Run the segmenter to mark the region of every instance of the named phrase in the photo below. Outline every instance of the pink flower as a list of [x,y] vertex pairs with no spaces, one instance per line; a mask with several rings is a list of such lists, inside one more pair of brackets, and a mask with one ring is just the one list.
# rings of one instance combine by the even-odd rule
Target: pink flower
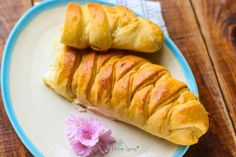
[[75,136],[78,129],[81,124],[84,120],[85,119],[79,116],[78,117],[78,113],[73,113],[75,114],[71,114],[67,121],[67,134],[66,132],[67,137],[71,139]]
[[110,148],[110,147],[115,141],[113,137],[111,135],[111,130],[107,128],[104,128],[100,134],[100,138],[98,139],[100,139],[98,144],[98,148],[101,153],[103,154],[107,154],[109,152]]
[[93,150],[94,148],[86,146],[82,144],[77,140],[72,140],[71,143],[72,149],[75,153],[77,155],[84,156],[82,157],[87,157],[93,153]]
[[111,135],[111,130],[103,125],[103,124],[96,119],[94,118],[82,118],[78,113],[74,114],[72,114],[69,118],[67,122],[67,135],[69,139],[72,146],[73,151],[78,155],[80,155],[84,157],[90,156],[91,154],[100,152],[103,155],[108,153],[112,144],[116,141],[114,139]]
[[99,140],[100,130],[99,130],[100,128],[99,123],[94,120],[90,119],[92,120],[85,120],[83,121],[83,125],[81,125],[81,126],[78,130],[77,135],[76,133],[76,137],[81,143],[82,144],[88,146],[93,146],[97,144]]

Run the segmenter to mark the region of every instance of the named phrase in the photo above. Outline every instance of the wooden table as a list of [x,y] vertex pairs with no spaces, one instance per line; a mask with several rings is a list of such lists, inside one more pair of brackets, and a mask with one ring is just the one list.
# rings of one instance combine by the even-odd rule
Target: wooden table
[[[236,157],[236,137],[235,133],[236,125],[236,0],[161,0],[163,15],[167,25],[170,36],[182,52],[190,65],[196,79],[200,93],[200,99],[208,111],[210,116],[210,129],[206,135],[202,137],[199,143],[190,147],[185,157]],[[34,5],[34,0],[0,0],[0,52],[3,52],[4,45],[9,33],[16,22],[22,14]],[[31,155],[18,138],[11,125],[5,112],[2,100],[0,100],[0,157],[31,157]]]

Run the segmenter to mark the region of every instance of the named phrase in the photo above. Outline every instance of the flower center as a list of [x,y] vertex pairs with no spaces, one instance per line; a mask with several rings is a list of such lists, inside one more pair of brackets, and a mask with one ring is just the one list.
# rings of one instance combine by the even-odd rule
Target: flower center
[[88,138],[90,138],[90,134],[87,132],[86,131],[85,136]]

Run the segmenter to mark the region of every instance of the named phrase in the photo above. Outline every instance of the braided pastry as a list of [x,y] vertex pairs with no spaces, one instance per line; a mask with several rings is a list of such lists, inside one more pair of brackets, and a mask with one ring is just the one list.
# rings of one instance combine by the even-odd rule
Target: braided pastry
[[89,3],[85,5],[81,5],[74,3],[69,3],[66,10],[65,17],[65,21],[61,41],[65,45],[80,49],[90,47],[98,51],[103,51],[107,50],[111,48],[118,49],[132,50],[134,51],[150,53],[155,52],[159,50],[163,44],[164,37],[161,29],[150,21],[141,17],[137,17],[132,11],[125,7],[121,6],[117,6],[113,7],[106,5],[101,5],[97,3]]
[[158,65],[153,64],[140,57],[124,54],[116,50],[111,51],[108,53],[97,53],[92,50],[78,50],[67,47],[63,47],[55,65],[51,69],[50,73],[45,78],[45,83],[61,95],[70,101],[76,101],[89,109],[102,114],[108,117],[133,125],[146,131],[156,136],[161,137],[177,144],[184,145],[189,145],[197,143],[199,138],[208,130],[209,121],[207,112],[194,94],[190,92],[185,83],[177,80],[163,67]]

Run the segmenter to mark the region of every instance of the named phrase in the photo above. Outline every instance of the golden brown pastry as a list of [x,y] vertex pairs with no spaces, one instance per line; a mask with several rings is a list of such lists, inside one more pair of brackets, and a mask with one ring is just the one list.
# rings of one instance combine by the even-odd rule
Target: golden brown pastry
[[162,47],[164,38],[163,33],[159,27],[150,21],[141,17],[137,17],[132,11],[125,7],[121,6],[117,6],[113,7],[106,5],[101,5],[97,3],[89,3],[85,5],[80,5],[76,3],[69,3],[66,9],[64,26],[61,41],[65,45],[80,49],[90,47],[98,51],[105,51],[111,48],[118,49],[132,50],[134,51],[150,53],[158,51]]
[[194,94],[190,92],[185,83],[177,80],[163,67],[149,62],[143,58],[131,55],[123,54],[117,50],[113,50],[106,54],[98,53],[92,50],[78,50],[67,47],[61,47],[61,51],[56,63],[45,78],[45,83],[61,95],[70,101],[74,101],[81,104],[89,109],[114,119],[133,125],[154,135],[168,140],[174,143],[182,145],[191,145],[197,143],[199,138],[208,130],[209,121],[208,114],[203,106]]

